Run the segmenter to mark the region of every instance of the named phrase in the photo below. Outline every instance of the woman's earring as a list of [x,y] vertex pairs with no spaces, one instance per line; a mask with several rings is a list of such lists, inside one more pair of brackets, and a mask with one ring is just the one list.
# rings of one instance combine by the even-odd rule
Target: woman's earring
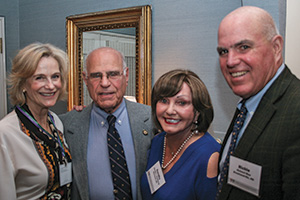
[[22,93],[23,95],[26,100],[26,94],[25,96],[26,90],[24,89],[23,88]]
[[199,133],[198,126],[198,121],[197,120],[193,123],[195,124],[194,133],[197,134]]

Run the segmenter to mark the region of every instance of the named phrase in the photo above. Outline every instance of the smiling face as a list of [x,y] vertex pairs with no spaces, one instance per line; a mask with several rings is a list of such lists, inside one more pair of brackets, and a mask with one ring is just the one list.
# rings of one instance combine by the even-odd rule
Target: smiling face
[[186,134],[186,135],[190,134],[191,129],[193,122],[196,119],[195,114],[194,107],[192,103],[192,97],[191,90],[187,84],[183,82],[182,88],[179,93],[172,97],[166,97],[158,101],[156,105],[156,113],[157,119],[161,126],[163,130],[169,134]]
[[61,76],[58,63],[53,57],[42,57],[38,63],[36,70],[32,76],[28,78],[25,84],[26,96],[26,102],[32,112],[39,112],[43,109],[48,109],[56,103],[59,96],[62,85],[61,80]]
[[[97,105],[107,113],[112,113],[118,108],[122,101],[125,93],[128,81],[128,69],[127,67],[125,73],[123,73],[123,61],[121,56],[116,50],[109,48],[101,48],[96,50],[89,55],[87,59],[87,72],[83,72],[84,80],[89,92],[90,96]],[[121,75],[113,78],[107,78],[107,74],[116,74],[116,73]],[[101,74],[102,78],[97,75]]]
[[255,17],[246,11],[249,11],[245,9],[242,15],[240,12],[234,12],[226,17],[220,24],[218,35],[218,47],[219,59],[221,70],[228,84],[235,94],[245,99],[246,99],[258,93],[273,77],[280,66],[281,54],[281,36],[278,35],[268,39],[263,22],[259,19],[266,17],[260,13],[256,13]]

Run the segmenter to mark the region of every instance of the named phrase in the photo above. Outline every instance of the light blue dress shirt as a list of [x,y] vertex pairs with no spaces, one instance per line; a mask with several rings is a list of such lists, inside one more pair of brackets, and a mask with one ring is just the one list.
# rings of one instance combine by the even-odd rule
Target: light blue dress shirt
[[[90,125],[88,142],[87,161],[89,185],[90,200],[97,200],[101,199],[110,200],[114,200],[112,177],[110,167],[110,163],[108,155],[107,138],[108,123],[106,119],[109,114],[102,110],[94,104],[91,113],[91,118]],[[116,122],[115,126],[119,133],[121,138],[129,171],[131,183],[133,198],[135,200],[137,195],[136,186],[136,169],[135,154],[133,140],[127,111],[125,101],[123,100],[120,106],[113,114],[116,118]]]
[[[262,98],[267,91],[282,72],[284,70],[285,66],[283,63],[277,71],[275,75],[266,85],[261,91],[254,96],[250,97],[246,102],[245,105],[248,111],[247,114],[244,124],[242,128],[239,133],[236,145],[237,146],[245,130],[252,118]],[[223,151],[221,160],[219,165],[220,169],[222,169],[224,161],[225,161],[226,157],[228,151],[232,136],[232,134],[231,134],[228,139],[225,146]],[[240,109],[242,105],[241,100],[242,102],[242,98],[238,103],[237,108]]]

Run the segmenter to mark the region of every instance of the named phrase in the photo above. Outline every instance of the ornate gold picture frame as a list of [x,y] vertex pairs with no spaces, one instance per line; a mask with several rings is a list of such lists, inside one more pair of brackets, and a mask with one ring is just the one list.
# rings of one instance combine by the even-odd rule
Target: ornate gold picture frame
[[148,6],[143,6],[127,8],[83,14],[73,15],[66,18],[67,40],[67,50],[70,63],[68,89],[68,110],[72,109],[74,105],[84,105],[83,90],[83,80],[81,75],[83,68],[84,61],[83,54],[83,32],[116,29],[135,28],[135,40],[136,38],[135,47],[135,97],[137,102],[150,105],[151,100],[152,76],[151,60],[152,56],[151,50],[151,7],[147,5]]

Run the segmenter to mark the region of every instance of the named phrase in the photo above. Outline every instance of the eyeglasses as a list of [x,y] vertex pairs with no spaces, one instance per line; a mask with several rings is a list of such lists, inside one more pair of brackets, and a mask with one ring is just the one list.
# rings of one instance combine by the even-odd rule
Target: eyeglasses
[[125,72],[115,71],[109,71],[104,73],[107,74],[105,75],[103,73],[99,72],[94,73],[90,73],[88,77],[86,77],[92,81],[98,81],[103,80],[103,76],[107,76],[106,77],[107,79],[111,81],[115,81],[119,79],[124,73]]

